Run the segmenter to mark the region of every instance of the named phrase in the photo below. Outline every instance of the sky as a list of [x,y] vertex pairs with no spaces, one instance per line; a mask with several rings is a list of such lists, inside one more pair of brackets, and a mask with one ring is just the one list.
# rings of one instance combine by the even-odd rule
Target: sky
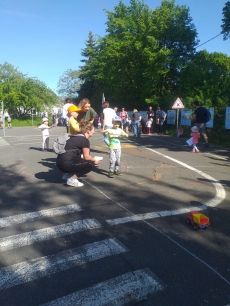
[[[88,38],[89,30],[95,35],[103,36],[105,35],[107,16],[105,10],[114,11],[114,7],[119,4],[119,0],[0,0],[0,35],[1,39],[0,56],[0,64],[7,62],[29,77],[34,77],[42,81],[51,89],[56,92],[58,80],[67,69],[77,70],[82,63],[79,61],[82,59],[81,50],[85,48],[85,42]],[[201,44],[221,33],[222,16],[222,10],[227,0],[176,0],[176,5],[186,5],[190,10],[190,15],[197,30],[199,39]],[[230,39],[224,42],[222,34],[198,48],[197,51],[206,49],[209,52],[221,52],[230,56]],[[161,5],[161,0],[144,0],[144,3],[153,10]],[[130,0],[123,0],[123,4],[130,5]]]

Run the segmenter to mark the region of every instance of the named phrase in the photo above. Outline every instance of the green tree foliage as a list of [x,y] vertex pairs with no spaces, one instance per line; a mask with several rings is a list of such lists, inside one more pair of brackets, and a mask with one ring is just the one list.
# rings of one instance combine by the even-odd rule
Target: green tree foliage
[[124,105],[127,107],[145,107],[148,99],[156,104],[163,101],[170,96],[175,95],[180,86],[179,75],[181,69],[194,53],[197,33],[189,15],[189,10],[184,6],[176,6],[174,1],[164,0],[161,6],[153,12],[143,1],[131,0],[130,6],[126,6],[122,1],[114,8],[114,12],[106,11],[107,17],[107,28],[105,37],[98,40],[98,45],[93,54],[93,60],[89,63],[85,63],[83,75],[90,76],[89,79],[95,81],[94,88],[101,88],[101,93],[105,92],[107,97],[119,106]]
[[85,41],[86,48],[82,49],[81,56],[82,54],[83,58],[81,61],[84,65],[80,66],[80,71],[79,69],[80,75],[79,75],[81,82],[81,86],[78,92],[79,97],[80,101],[81,99],[86,97],[92,100],[95,93],[95,83],[94,72],[92,69],[93,62],[97,53],[97,43],[96,39],[93,34],[92,31],[89,31],[88,40]]
[[196,99],[205,103],[207,107],[211,107],[224,106],[228,104],[230,97],[230,59],[226,54],[216,52],[211,54],[206,51],[199,51],[193,58],[186,66],[181,73],[182,95],[186,100],[190,100],[192,104],[192,100]]
[[78,91],[80,87],[80,83],[81,83],[79,76],[80,75],[79,71],[68,69],[63,74],[59,79],[57,87],[58,87],[57,93],[64,99],[67,98],[67,97],[72,99],[72,98],[76,97]]
[[5,108],[12,116],[17,117],[21,117],[30,113],[32,109],[35,111],[41,111],[44,107],[51,106],[55,104],[57,100],[57,96],[42,82],[36,79],[27,77],[11,65],[6,62],[0,65],[0,98],[4,103]]
[[[91,31],[86,42],[86,48],[82,50],[83,64],[80,68],[80,78],[83,82],[79,91],[79,96],[91,98],[94,107],[101,107],[101,93],[105,92],[106,100],[119,107],[124,106],[128,109],[145,109],[148,103],[159,105],[166,109],[171,108],[173,102],[179,96],[184,102],[186,107],[190,107],[193,100],[197,99],[210,107],[219,105],[223,107],[228,105],[230,99],[229,95],[230,77],[229,57],[221,53],[196,52],[196,46],[198,45],[197,32],[190,16],[189,7],[176,5],[174,0],[163,0],[160,6],[153,11],[141,0],[130,0],[130,5],[125,5],[121,0],[113,11],[104,10],[107,14],[106,35],[95,40]],[[228,15],[229,9],[229,1],[225,5],[224,12],[225,36],[229,31],[229,19]]]
[[223,22],[221,26],[222,28],[222,32],[221,32],[223,35],[224,40],[228,40],[226,39],[230,38],[230,1],[227,1],[223,9],[223,17],[222,22]]

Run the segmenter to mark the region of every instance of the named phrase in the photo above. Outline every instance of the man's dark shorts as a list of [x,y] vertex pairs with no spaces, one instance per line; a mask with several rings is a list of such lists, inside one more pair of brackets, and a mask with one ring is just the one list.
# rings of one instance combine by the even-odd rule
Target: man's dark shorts
[[195,123],[195,127],[196,125],[198,127],[198,131],[202,134],[206,134],[206,124],[204,123]]

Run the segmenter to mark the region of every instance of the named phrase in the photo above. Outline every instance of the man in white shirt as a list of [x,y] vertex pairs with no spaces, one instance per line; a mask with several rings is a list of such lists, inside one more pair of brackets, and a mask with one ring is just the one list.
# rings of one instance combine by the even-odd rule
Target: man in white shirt
[[73,103],[71,99],[70,98],[66,98],[62,109],[62,113],[63,125],[66,126],[67,132],[68,134],[68,109],[72,104],[73,106]]
[[[103,113],[103,117],[104,117],[103,121],[103,125],[102,129],[105,130],[113,128],[113,119],[116,115],[114,109],[110,108],[109,102],[105,101],[102,103]],[[105,143],[109,146],[109,143],[108,134],[104,134],[104,138],[103,139]]]

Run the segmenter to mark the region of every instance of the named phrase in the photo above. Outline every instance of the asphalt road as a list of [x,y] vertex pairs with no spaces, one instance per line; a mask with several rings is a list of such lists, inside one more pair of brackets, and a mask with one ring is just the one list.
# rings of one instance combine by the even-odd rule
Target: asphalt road
[[[90,140],[92,155],[103,156],[103,160],[95,170],[82,178],[83,188],[68,187],[62,179],[62,173],[55,167],[56,155],[52,152],[41,152],[41,131],[32,127],[7,129],[5,138],[0,130],[0,277],[0,306],[75,305],[94,306],[109,305],[152,305],[163,306],[194,305],[225,306],[230,305],[230,243],[229,239],[230,227],[229,217],[230,213],[230,150],[212,145],[207,150],[199,143],[200,154],[191,153],[184,139],[169,136],[145,135],[140,138],[134,138],[130,132],[130,138],[122,140],[121,177],[108,178],[108,150],[102,139],[99,129]],[[191,210],[198,210],[210,218],[210,226],[205,230],[195,231],[191,225],[186,224],[186,215]],[[50,144],[60,133],[66,131],[61,127],[50,129]]]

